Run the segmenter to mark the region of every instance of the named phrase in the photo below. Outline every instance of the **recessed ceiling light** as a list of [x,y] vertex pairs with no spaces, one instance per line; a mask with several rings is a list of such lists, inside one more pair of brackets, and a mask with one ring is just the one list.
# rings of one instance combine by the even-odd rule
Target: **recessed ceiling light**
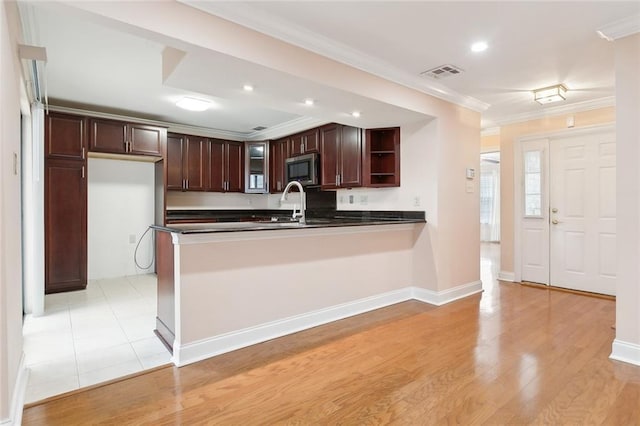
[[361,113],[358,111],[353,111],[351,114],[352,116],[356,118],[360,117]]
[[189,97],[185,97],[176,102],[176,106],[186,110],[193,111],[204,111],[208,109],[212,106],[212,102],[208,100],[200,99]]
[[305,99],[304,103],[306,104],[304,105],[310,106],[314,105],[314,100],[312,99]]
[[481,52],[485,51],[488,47],[488,45],[487,43],[483,41],[478,41],[480,42],[476,42],[471,45],[471,50],[474,52]]
[[254,89],[252,85],[247,84],[246,83],[243,87],[244,90],[248,92],[252,92]]

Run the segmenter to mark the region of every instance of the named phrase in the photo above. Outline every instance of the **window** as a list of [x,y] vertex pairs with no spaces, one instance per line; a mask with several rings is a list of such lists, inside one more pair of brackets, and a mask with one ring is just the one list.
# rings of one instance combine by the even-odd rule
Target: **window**
[[543,200],[542,185],[542,155],[543,151],[528,151],[524,153],[524,195],[525,217],[542,217],[543,213],[542,198]]

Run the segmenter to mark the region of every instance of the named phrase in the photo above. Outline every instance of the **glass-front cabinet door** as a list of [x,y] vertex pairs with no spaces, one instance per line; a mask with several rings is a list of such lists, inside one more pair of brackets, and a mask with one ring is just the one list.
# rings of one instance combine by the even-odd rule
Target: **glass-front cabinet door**
[[269,189],[268,178],[269,173],[268,166],[269,162],[268,155],[269,151],[268,142],[246,142],[245,147],[246,151],[245,156],[246,161],[245,166],[245,193],[268,193]]

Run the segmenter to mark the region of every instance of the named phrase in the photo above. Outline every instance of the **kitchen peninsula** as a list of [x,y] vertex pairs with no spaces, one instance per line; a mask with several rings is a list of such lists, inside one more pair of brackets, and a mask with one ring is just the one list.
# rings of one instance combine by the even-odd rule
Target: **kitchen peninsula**
[[290,221],[284,215],[288,211],[262,212],[234,212],[199,211],[195,212],[172,212],[176,223],[155,227],[157,239],[158,305],[157,332],[173,351],[174,364],[180,366],[233,350],[412,298],[413,272],[413,246],[425,223],[424,212],[347,212],[335,211],[329,216],[309,216],[305,225]]

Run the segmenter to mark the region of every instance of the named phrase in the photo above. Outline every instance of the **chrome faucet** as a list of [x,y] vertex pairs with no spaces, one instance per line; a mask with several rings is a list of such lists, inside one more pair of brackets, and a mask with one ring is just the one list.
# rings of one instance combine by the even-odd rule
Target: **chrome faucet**
[[306,197],[303,187],[298,181],[292,181],[288,183],[283,192],[280,200],[280,204],[286,201],[289,192],[292,186],[296,186],[298,188],[300,196],[300,202],[301,206],[299,211],[296,211],[296,204],[294,203],[292,216],[292,220],[295,220],[299,218],[299,223],[305,224]]

